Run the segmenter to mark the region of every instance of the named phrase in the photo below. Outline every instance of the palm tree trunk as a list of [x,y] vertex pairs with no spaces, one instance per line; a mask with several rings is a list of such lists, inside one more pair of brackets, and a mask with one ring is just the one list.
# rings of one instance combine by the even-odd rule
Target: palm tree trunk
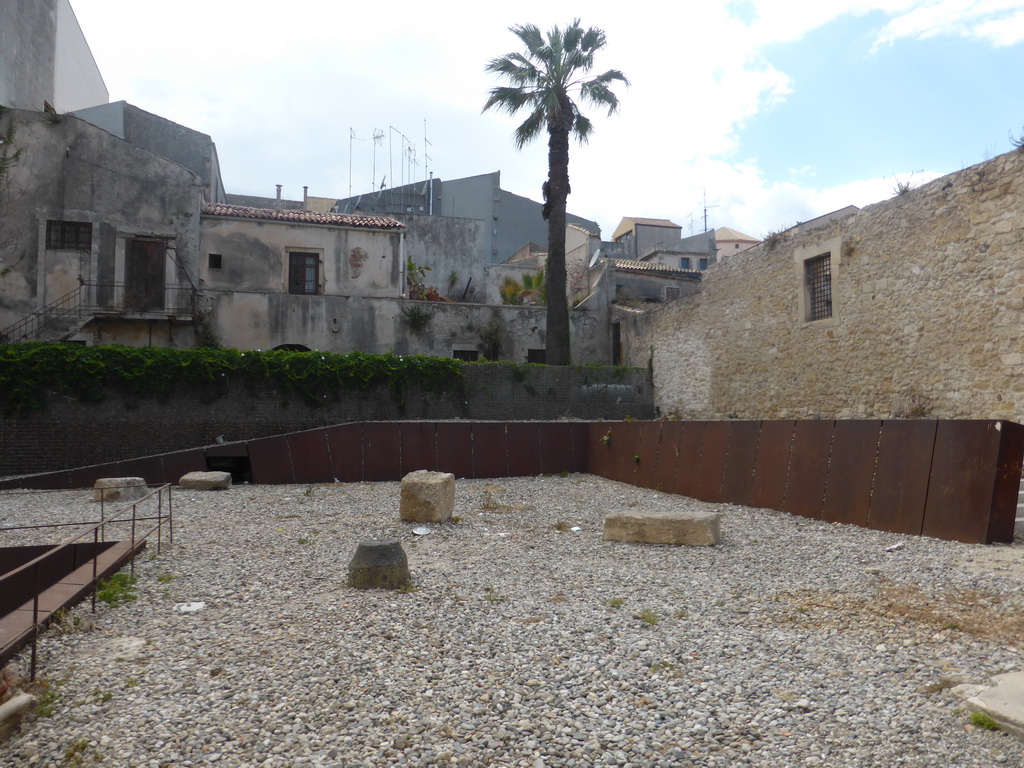
[[549,139],[548,214],[547,313],[545,362],[550,365],[568,365],[570,361],[570,339],[569,318],[566,289],[565,237],[567,196],[569,192],[568,165],[569,137],[571,105],[563,103],[563,109],[548,125]]

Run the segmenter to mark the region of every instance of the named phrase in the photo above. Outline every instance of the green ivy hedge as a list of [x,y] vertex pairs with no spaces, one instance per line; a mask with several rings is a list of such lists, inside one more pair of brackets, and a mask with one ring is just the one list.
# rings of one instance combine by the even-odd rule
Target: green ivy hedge
[[0,405],[7,414],[43,409],[49,392],[63,390],[83,401],[101,401],[105,391],[116,390],[135,397],[166,397],[179,387],[190,386],[202,393],[203,400],[210,401],[226,394],[232,384],[272,386],[300,397],[306,404],[319,405],[339,399],[343,390],[365,390],[388,386],[401,407],[407,385],[434,391],[462,387],[462,370],[459,360],[415,355],[276,351],[241,351],[234,349],[172,349],[149,347],[93,346],[33,342],[0,346]]

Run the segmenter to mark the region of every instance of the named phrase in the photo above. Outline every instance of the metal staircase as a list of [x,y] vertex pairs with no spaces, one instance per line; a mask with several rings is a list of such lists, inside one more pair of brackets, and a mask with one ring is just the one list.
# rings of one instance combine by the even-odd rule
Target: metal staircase
[[6,328],[0,329],[0,342],[11,343],[38,340],[62,341],[75,334],[89,318],[83,318],[82,295],[81,286]]

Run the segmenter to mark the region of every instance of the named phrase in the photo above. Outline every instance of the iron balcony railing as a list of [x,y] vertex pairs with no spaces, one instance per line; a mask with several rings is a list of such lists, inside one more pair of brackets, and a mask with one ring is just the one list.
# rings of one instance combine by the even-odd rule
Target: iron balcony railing
[[0,342],[11,343],[41,339],[48,330],[58,328],[70,318],[90,318],[98,315],[157,316],[178,317],[192,314],[195,289],[189,284],[176,284],[152,287],[137,287],[119,283],[83,282],[79,287],[11,325],[0,330]]

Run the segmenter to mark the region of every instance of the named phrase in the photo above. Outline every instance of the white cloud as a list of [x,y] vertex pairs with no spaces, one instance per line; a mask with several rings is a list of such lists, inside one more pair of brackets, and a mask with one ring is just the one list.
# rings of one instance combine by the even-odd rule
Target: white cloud
[[955,36],[981,40],[997,46],[1005,46],[1024,41],[1024,3],[1019,0],[940,0],[916,5],[905,12],[895,14],[877,37],[876,45],[891,44],[903,38],[926,39],[941,36]]

